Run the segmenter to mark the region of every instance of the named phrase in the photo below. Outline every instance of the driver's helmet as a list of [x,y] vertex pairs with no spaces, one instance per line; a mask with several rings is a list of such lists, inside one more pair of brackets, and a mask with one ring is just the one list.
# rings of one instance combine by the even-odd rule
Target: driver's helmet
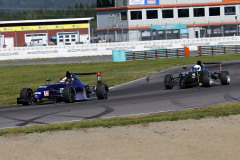
[[199,65],[194,65],[193,70],[196,71],[201,71],[201,66]]
[[67,77],[62,77],[60,80],[61,83],[63,83],[67,81]]

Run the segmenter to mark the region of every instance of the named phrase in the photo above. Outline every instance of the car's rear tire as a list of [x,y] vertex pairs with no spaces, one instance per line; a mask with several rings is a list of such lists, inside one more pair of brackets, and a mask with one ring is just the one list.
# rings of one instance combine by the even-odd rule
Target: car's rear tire
[[101,83],[97,85],[96,94],[96,95],[98,98],[99,99],[108,99],[109,94],[109,90],[108,85],[104,83]]
[[66,103],[74,103],[75,101],[76,95],[74,87],[70,86],[66,86],[63,91],[63,101]]
[[168,89],[172,89],[173,87],[173,78],[172,74],[167,74],[166,76],[165,74],[164,82],[165,88]]
[[230,76],[228,71],[222,71],[220,75],[220,80],[222,85],[229,85],[230,83]]
[[22,99],[27,100],[23,102],[22,105],[31,105],[33,102],[33,92],[31,88],[23,88],[20,93],[20,99]]
[[206,87],[211,87],[212,86],[214,82],[212,78],[210,77],[212,76],[207,73],[206,73],[204,74],[203,75],[203,86]]

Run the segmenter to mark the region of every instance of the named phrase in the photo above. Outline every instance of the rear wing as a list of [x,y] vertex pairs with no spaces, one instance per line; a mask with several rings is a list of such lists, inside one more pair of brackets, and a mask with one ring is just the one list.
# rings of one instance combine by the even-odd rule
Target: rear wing
[[222,71],[222,62],[212,62],[208,63],[203,63],[206,64],[218,64],[219,66],[219,71]]
[[92,75],[96,74],[97,76],[97,82],[98,84],[101,83],[101,79],[102,81],[101,76],[101,72],[93,72],[91,73],[73,73],[76,75]]

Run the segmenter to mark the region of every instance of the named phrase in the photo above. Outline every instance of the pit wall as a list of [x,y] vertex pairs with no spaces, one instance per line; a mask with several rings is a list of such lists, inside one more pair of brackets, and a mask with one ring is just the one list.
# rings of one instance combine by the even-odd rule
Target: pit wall
[[63,46],[52,46],[30,47],[3,48],[0,49],[0,61],[7,60],[31,59],[48,58],[71,57],[91,56],[108,55],[112,55],[112,50],[117,50],[122,49],[135,51],[139,51],[150,50],[154,48],[169,48],[167,49],[176,48],[182,48],[185,46],[189,47],[190,51],[197,50],[199,45],[200,46],[223,45],[240,45],[240,36],[235,36],[231,37],[217,37],[211,38],[191,39],[187,39],[165,40],[147,41],[127,42],[121,42],[103,43],[87,44],[83,44]]

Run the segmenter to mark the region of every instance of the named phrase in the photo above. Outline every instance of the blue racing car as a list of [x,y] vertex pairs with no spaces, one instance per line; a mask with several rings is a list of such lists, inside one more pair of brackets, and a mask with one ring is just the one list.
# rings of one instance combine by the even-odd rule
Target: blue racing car
[[[62,77],[59,81],[53,84],[47,84],[39,86],[39,87],[34,93],[31,88],[23,88],[20,93],[20,98],[17,98],[17,104],[28,105],[30,105],[34,103],[42,103],[45,101],[63,102],[68,103],[75,103],[73,102],[80,100],[97,99],[107,99],[109,95],[109,89],[107,84],[101,82],[101,74],[100,72],[94,73],[73,73],[67,70],[66,75],[67,76]],[[98,75],[97,76],[97,85],[89,85],[82,82],[77,76],[78,75],[92,75],[94,74]],[[46,80],[49,81],[51,80]]]

